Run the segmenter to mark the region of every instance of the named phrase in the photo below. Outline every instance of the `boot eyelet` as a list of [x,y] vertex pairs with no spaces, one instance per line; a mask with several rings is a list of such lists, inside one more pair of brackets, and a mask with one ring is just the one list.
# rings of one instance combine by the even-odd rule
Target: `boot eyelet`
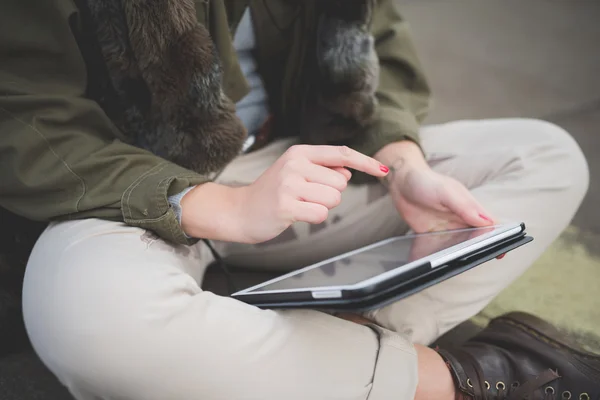
[[572,395],[570,391],[564,391],[562,394],[562,399],[567,400],[571,399],[572,397]]
[[[497,381],[496,388],[498,390],[505,390],[506,388],[506,386],[504,382],[500,381],[498,383]],[[514,387],[514,384],[513,385]]]
[[582,393],[581,395],[580,393],[579,400],[590,400],[590,398],[589,394],[585,393]]
[[487,381],[484,382],[487,390],[490,390],[491,387],[489,382]]
[[545,388],[545,393],[548,394],[553,394],[555,393],[555,389],[553,387],[549,386]]
[[520,385],[521,384],[517,381],[516,381],[512,383],[511,387],[515,389],[519,387]]
[[467,379],[466,384],[467,382],[467,386],[470,386],[468,387],[473,388],[473,386],[470,379]]

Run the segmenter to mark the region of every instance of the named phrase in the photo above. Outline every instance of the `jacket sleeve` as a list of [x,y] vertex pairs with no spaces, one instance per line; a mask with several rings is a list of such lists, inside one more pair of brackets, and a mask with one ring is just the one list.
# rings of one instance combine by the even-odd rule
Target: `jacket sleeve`
[[430,100],[430,90],[414,45],[408,23],[403,18],[399,10],[400,6],[398,0],[376,0],[373,16],[371,29],[375,39],[375,45],[380,64],[380,78],[379,85],[376,95],[379,103],[375,122],[368,134],[352,145],[358,150],[368,155],[373,155],[387,144],[402,140],[411,140],[419,144],[419,128],[428,111]]
[[196,174],[119,140],[120,134],[97,103],[85,97],[87,79],[86,68],[73,31],[78,12],[71,1],[4,0],[0,6],[0,118],[0,206],[29,219],[43,221],[88,218],[100,218],[119,221],[154,231],[164,239],[183,244],[194,243],[183,232],[166,197],[195,184],[205,182],[208,178]]

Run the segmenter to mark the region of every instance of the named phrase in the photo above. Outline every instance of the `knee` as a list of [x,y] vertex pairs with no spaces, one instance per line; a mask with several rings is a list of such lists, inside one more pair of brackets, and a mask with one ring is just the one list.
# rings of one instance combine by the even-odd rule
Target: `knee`
[[553,123],[543,120],[531,119],[526,122],[529,125],[526,134],[535,139],[535,144],[532,156],[538,158],[544,162],[546,173],[551,174],[558,180],[562,180],[562,176],[567,183],[566,188],[570,191],[572,195],[582,199],[585,195],[589,186],[589,168],[586,158],[579,145],[572,136],[572,135],[563,128]]

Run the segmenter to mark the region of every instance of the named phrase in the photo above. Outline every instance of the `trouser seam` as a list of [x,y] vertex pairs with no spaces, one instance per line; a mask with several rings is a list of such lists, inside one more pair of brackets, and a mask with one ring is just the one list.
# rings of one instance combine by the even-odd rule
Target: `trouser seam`
[[[370,399],[373,390],[376,383],[375,380],[377,373],[377,371],[380,366],[380,357],[384,348],[385,347],[389,347],[400,351],[404,354],[408,355],[412,357],[416,355],[407,349],[403,347],[397,345],[391,340],[384,340],[384,336],[382,333],[382,328],[375,324],[364,324],[369,328],[377,335],[378,341],[378,345],[377,352],[372,375],[371,377],[369,390],[367,394],[366,400]],[[396,333],[392,331],[388,331],[387,338],[391,339],[395,339],[404,340],[401,336]]]
[[374,326],[370,324],[365,325],[370,329],[377,335],[378,343],[377,352],[370,382],[370,387],[366,397],[366,400],[370,399],[372,391],[374,387],[377,368],[379,364],[379,360],[382,349],[382,336],[378,329]]

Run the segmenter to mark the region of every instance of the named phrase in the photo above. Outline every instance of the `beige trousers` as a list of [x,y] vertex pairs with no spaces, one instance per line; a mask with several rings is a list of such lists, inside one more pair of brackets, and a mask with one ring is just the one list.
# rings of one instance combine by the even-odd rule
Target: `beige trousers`
[[[51,224],[39,240],[28,265],[24,289],[24,313],[28,332],[37,354],[78,399],[143,400],[234,400],[329,399],[412,400],[417,386],[417,357],[412,343],[428,344],[456,325],[474,315],[531,265],[570,222],[587,189],[589,172],[580,149],[566,132],[551,124],[533,120],[492,120],[484,121],[461,121],[422,129],[423,146],[433,168],[464,183],[492,215],[503,221],[524,221],[535,241],[513,252],[500,262],[495,260],[399,302],[368,314],[380,326],[366,327],[315,311],[277,311],[261,310],[200,289],[205,266],[213,260],[204,245],[175,247],[140,229],[102,220],[87,220]],[[377,184],[350,187],[343,195],[342,205],[331,213],[329,220],[318,227],[299,223],[271,242],[255,246],[224,243],[217,244],[232,264],[286,271],[408,230],[382,186]],[[292,142],[279,141],[260,151],[240,157],[218,178],[226,184],[245,184],[254,181]]]

